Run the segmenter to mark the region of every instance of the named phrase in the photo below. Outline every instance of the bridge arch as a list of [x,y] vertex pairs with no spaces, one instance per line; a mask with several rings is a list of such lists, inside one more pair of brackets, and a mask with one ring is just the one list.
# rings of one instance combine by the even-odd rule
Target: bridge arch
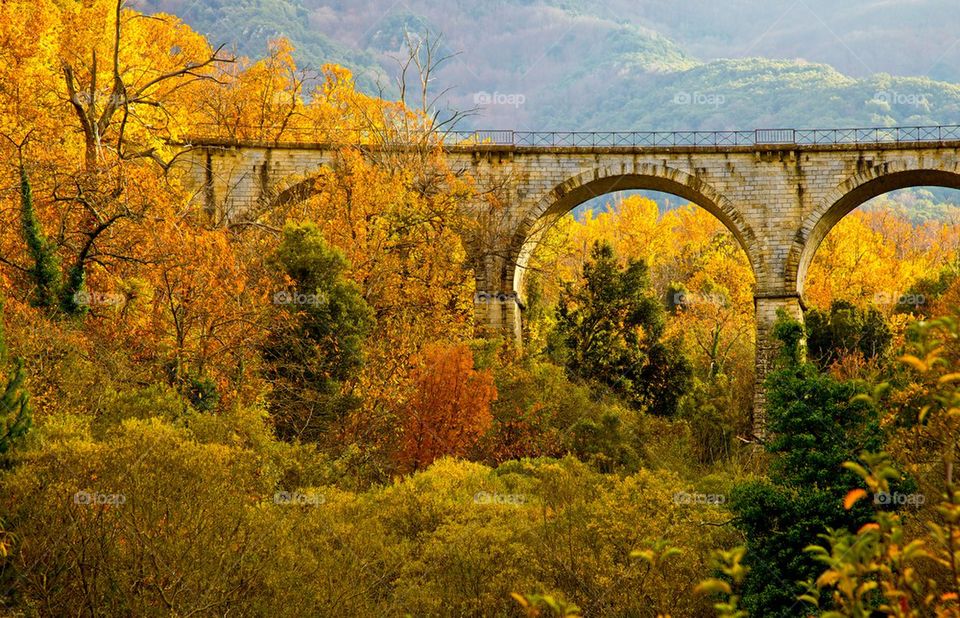
[[581,204],[593,198],[614,192],[628,190],[646,190],[673,194],[699,206],[716,217],[734,236],[746,254],[757,281],[761,283],[764,266],[760,242],[753,230],[731,201],[702,179],[677,169],[663,165],[637,164],[632,166],[611,166],[589,169],[571,177],[542,195],[526,213],[513,235],[502,279],[518,293],[522,293],[522,288],[529,260],[544,234],[555,222]]
[[305,201],[316,194],[316,184],[323,166],[305,177],[270,188],[264,199],[265,211],[269,212],[280,207]]
[[960,190],[960,164],[942,166],[918,165],[903,161],[889,161],[860,171],[829,192],[805,219],[795,238],[786,262],[786,284],[788,290],[796,290],[797,295],[802,297],[808,269],[820,245],[832,229],[848,214],[871,199],[892,191],[914,187],[933,186]]

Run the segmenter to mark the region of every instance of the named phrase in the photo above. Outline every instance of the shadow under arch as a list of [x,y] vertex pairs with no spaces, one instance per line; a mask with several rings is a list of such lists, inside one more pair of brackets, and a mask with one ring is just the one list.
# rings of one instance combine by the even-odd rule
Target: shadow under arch
[[512,283],[512,289],[521,294],[529,260],[544,235],[554,223],[581,204],[593,198],[624,190],[647,190],[675,195],[699,206],[714,216],[732,233],[747,256],[756,280],[760,283],[763,273],[762,250],[755,234],[732,203],[708,184],[696,177],[674,168],[663,166],[643,165],[629,171],[621,168],[599,168],[588,170],[568,179],[544,195],[522,221],[512,239],[509,256],[502,277],[504,283]]
[[316,194],[316,183],[320,172],[315,172],[307,177],[299,180],[292,184],[283,188],[278,188],[274,189],[272,194],[266,204],[264,210],[269,212],[286,205],[296,204],[305,201]]
[[832,229],[848,214],[871,199],[892,191],[909,188],[931,186],[960,190],[960,171],[934,168],[911,168],[904,162],[890,162],[857,174],[830,192],[804,221],[791,248],[787,263],[787,289],[796,289],[798,295],[802,296],[808,269],[820,245]]

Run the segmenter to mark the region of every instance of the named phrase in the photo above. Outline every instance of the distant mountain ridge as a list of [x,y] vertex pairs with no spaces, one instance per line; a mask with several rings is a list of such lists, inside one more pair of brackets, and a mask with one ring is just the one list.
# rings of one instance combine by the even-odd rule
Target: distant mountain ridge
[[[670,10],[650,0],[609,0],[601,5],[583,0],[494,0],[490,2],[411,0],[405,2],[338,0],[136,0],[138,9],[174,13],[199,31],[252,57],[262,54],[269,39],[285,35],[297,46],[298,61],[309,67],[332,61],[352,68],[363,90],[373,93],[389,85],[405,31],[442,33],[446,53],[455,54],[437,74],[436,91],[451,87],[446,104],[455,109],[478,108],[470,123],[477,128],[584,130],[713,130],[767,127],[825,127],[960,124],[960,86],[924,77],[898,77],[880,73],[853,78],[824,63],[756,58],[699,61],[671,39],[641,21],[701,40],[714,20],[718,39],[710,45],[730,48],[739,41],[735,15],[715,11],[705,0],[690,3],[701,11]],[[735,0],[729,11],[742,13],[742,29],[749,32],[759,27],[751,15],[775,16],[779,0],[762,5]],[[871,0],[855,0],[829,14],[846,23],[869,24],[867,7],[883,8]],[[944,22],[957,21],[942,2],[926,0],[915,3],[915,12],[944,13]],[[771,25],[795,32],[797,24],[782,24],[782,19]],[[809,0],[810,10],[824,6],[824,2]],[[891,14],[907,22],[901,10]]]

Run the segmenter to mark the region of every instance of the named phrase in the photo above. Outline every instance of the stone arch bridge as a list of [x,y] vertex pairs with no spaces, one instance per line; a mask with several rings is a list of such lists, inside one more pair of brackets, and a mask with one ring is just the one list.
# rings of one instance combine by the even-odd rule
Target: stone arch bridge
[[[736,237],[749,259],[756,278],[755,307],[757,334],[757,395],[753,422],[758,435],[763,435],[765,400],[760,385],[775,349],[770,330],[779,308],[802,319],[804,276],[818,245],[841,218],[868,200],[889,191],[916,186],[938,186],[960,189],[960,126],[865,129],[727,131],[723,132],[529,133],[507,131],[475,132],[447,136],[445,151],[452,169],[473,175],[479,181],[501,181],[507,203],[496,245],[474,259],[478,290],[487,292],[488,299],[477,304],[478,319],[492,328],[520,337],[523,309],[525,264],[543,231],[554,221],[588,199],[615,191],[637,189],[666,192],[693,202],[716,216]],[[310,178],[336,154],[330,144],[261,142],[209,139],[193,141],[183,159],[189,166],[189,176],[208,209],[236,218],[257,205],[294,196],[295,182]]]

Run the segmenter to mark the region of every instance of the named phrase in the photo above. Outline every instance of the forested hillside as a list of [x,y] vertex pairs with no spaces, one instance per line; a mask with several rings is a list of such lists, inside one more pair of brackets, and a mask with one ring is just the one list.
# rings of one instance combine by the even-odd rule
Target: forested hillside
[[[831,2],[765,2],[761,8],[740,3],[693,2],[680,5],[658,2],[503,1],[437,3],[425,0],[397,3],[380,0],[360,3],[337,0],[137,0],[145,10],[172,12],[212,39],[255,57],[272,37],[286,36],[295,44],[299,63],[317,69],[325,62],[340,63],[354,70],[362,91],[396,93],[394,77],[406,33],[443,38],[442,52],[451,57],[435,75],[435,93],[450,89],[443,103],[457,110],[478,109],[464,126],[551,130],[708,130],[778,126],[813,127],[948,124],[960,122],[960,89],[935,78],[960,78],[954,69],[960,50],[954,43],[960,24],[940,1],[911,2],[909,16],[892,4],[861,0],[839,9]],[[783,41],[782,51],[772,54],[769,47]],[[929,37],[909,34],[931,28]],[[834,61],[844,66],[840,72],[829,65]],[[805,39],[791,33],[802,28]]]

